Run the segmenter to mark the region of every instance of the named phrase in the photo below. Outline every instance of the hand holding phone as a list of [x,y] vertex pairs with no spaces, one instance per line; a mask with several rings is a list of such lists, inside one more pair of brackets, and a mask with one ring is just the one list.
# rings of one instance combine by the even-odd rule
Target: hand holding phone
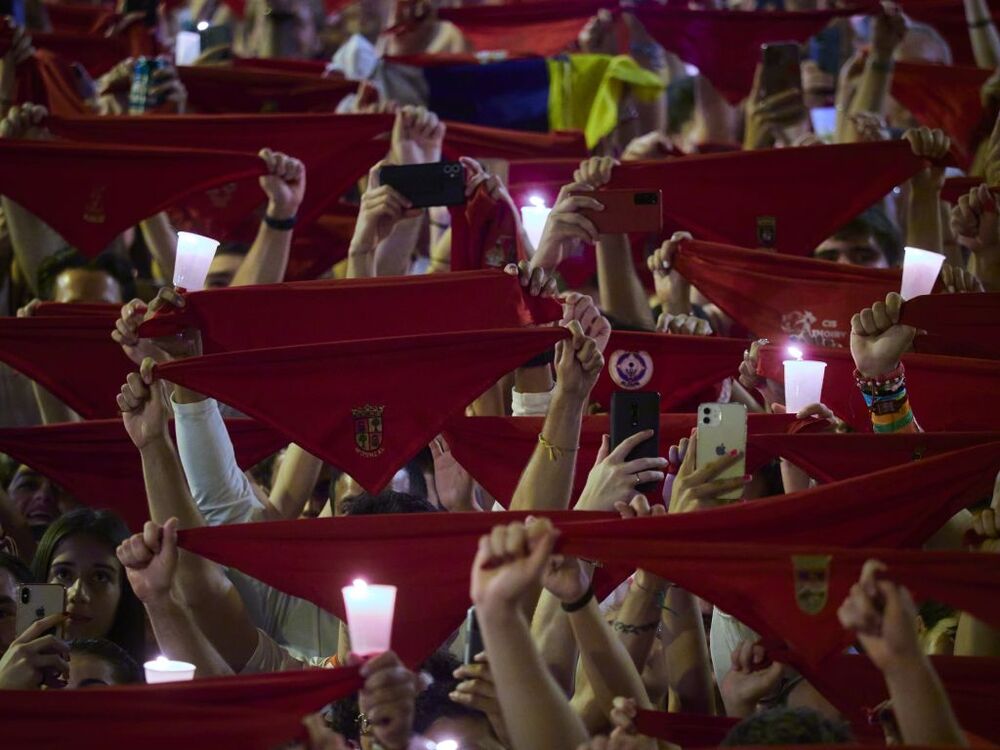
[[[629,391],[617,391],[612,394],[610,419],[611,423],[611,447],[612,451],[628,438],[641,432],[652,431],[652,435],[632,449],[625,458],[626,462],[638,459],[655,459],[660,457],[659,448],[659,422],[660,396],[659,392]],[[636,474],[636,490],[641,493],[653,489],[657,482],[639,482],[642,472]]]
[[802,91],[801,64],[801,52],[799,44],[794,42],[775,43],[763,44],[761,48],[761,57],[762,67],[758,97],[762,100],[774,95],[790,90]]
[[[22,584],[17,587],[17,596],[15,622],[15,634],[20,635],[27,631],[34,623],[54,615],[60,615],[66,611],[66,589],[60,584]],[[63,628],[61,624],[57,630],[53,630],[50,634],[63,638]]]
[[466,632],[466,639],[464,655],[464,664],[469,665],[475,663],[475,656],[484,651],[484,646],[481,633],[475,611],[475,606],[468,609],[465,628]]
[[570,195],[592,198],[603,205],[603,210],[583,208],[578,212],[589,219],[597,229],[599,234],[623,234],[631,232],[660,233],[663,226],[662,193],[658,190],[611,189],[600,189],[593,191],[572,191]]
[[719,493],[713,493],[712,498],[720,500],[735,500],[742,497],[745,471],[745,455],[747,436],[747,410],[742,403],[703,403],[698,406],[696,461],[696,468],[700,470],[724,459],[723,464],[717,472],[712,475],[710,482],[723,483],[728,489]]
[[461,162],[444,161],[426,164],[383,166],[379,173],[380,184],[390,186],[410,201],[413,208],[459,205],[466,203],[465,188],[465,171]]

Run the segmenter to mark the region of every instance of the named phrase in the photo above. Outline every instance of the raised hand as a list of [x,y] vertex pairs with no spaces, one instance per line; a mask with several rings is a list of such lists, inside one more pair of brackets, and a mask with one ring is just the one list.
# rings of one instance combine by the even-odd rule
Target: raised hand
[[577,39],[581,52],[592,54],[604,54],[613,55],[617,53],[617,48],[614,31],[614,20],[610,11],[606,9],[601,9],[588,20],[579,34]]
[[380,162],[370,170],[367,189],[362,196],[360,208],[351,245],[350,252],[356,254],[373,253],[378,244],[388,236],[399,221],[417,215],[420,210],[413,210],[411,202],[389,185],[379,185],[379,171],[384,163]]
[[592,189],[599,188],[610,182],[614,168],[618,163],[614,158],[603,156],[605,157],[592,157],[582,162],[574,172],[573,181],[588,186]]
[[590,585],[593,573],[593,565],[583,562],[577,558],[564,555],[551,555],[544,570],[542,586],[563,603],[576,602],[586,594]]
[[135,446],[141,450],[150,443],[163,438],[166,434],[167,415],[164,405],[161,383],[154,382],[152,371],[155,363],[151,357],[142,362],[139,373],[133,372],[129,374],[117,397],[117,405],[122,414],[124,425]]
[[669,313],[661,313],[656,325],[656,330],[670,334],[697,336],[710,336],[713,332],[710,322],[694,315],[684,314],[673,315]]
[[176,69],[166,57],[161,56],[163,66],[152,73],[152,86],[149,91],[149,96],[153,101],[160,102],[156,110],[179,114],[185,114],[188,96],[187,90],[180,78]]
[[656,130],[637,137],[631,140],[623,151],[621,158],[623,162],[648,160],[669,158],[681,154],[680,150],[669,137],[660,131]]
[[875,16],[875,21],[872,36],[872,54],[875,60],[882,62],[890,62],[896,49],[902,42],[906,34],[907,28],[906,20],[900,7],[892,2],[882,2],[882,13]]
[[668,460],[662,457],[627,459],[628,454],[636,447],[653,435],[653,430],[646,430],[626,438],[614,450],[610,450],[610,437],[604,434],[595,463],[589,474],[577,505],[578,509],[595,510],[609,510],[616,507],[618,503],[629,503],[637,496],[636,485],[664,481]]
[[731,501],[721,499],[721,496],[742,487],[750,481],[749,475],[726,479],[716,479],[723,471],[739,461],[743,454],[736,450],[700,468],[696,468],[697,434],[695,429],[688,441],[680,468],[673,483],[669,509],[669,513],[685,513]]
[[151,358],[158,363],[200,355],[202,351],[200,332],[194,328],[188,328],[174,335],[156,339],[139,338],[138,331],[140,325],[158,313],[172,307],[179,310],[183,309],[186,304],[184,297],[175,287],[162,287],[148,307],[142,300],[134,299],[122,307],[120,316],[111,335],[112,339],[121,346],[126,355],[138,366],[147,358]]
[[975,255],[995,257],[1000,254],[1000,221],[996,197],[987,183],[974,188],[967,194],[960,197],[958,203],[952,208],[950,216],[950,226],[959,243]]
[[674,257],[681,242],[694,239],[688,232],[676,232],[650,255],[647,261],[648,267],[653,276],[656,295],[665,313],[674,315],[691,313],[691,284],[673,268]]
[[490,534],[480,537],[478,551],[472,566],[471,598],[478,611],[485,616],[507,616],[531,590],[540,585],[547,561],[559,534],[549,519],[530,519],[526,524],[520,522],[495,526]]
[[566,326],[572,335],[571,339],[558,341],[555,346],[555,366],[557,387],[561,393],[585,398],[590,394],[604,366],[604,358],[595,340],[585,335],[579,323],[574,319]]
[[943,263],[941,270],[941,279],[946,291],[950,293],[972,293],[985,291],[982,281],[973,273],[960,266]]
[[601,313],[592,297],[575,292],[567,292],[559,296],[563,306],[563,317],[561,321],[561,325],[567,326],[572,319],[579,323],[584,334],[596,342],[598,350],[603,354],[609,341],[612,328],[609,321]]
[[942,130],[923,127],[908,129],[903,136],[909,143],[914,154],[933,162],[912,178],[911,183],[914,189],[924,190],[939,191],[944,184],[944,166],[943,161],[948,154],[951,145],[950,139]]
[[435,114],[424,107],[407,105],[396,111],[391,143],[391,160],[398,165],[419,164],[437,162],[441,160],[443,143],[446,127]]
[[141,533],[133,535],[117,547],[116,554],[120,562],[125,567],[130,586],[142,603],[151,603],[169,597],[176,570],[178,557],[177,540],[177,518],[171,518],[162,527],[151,521],[147,521]]
[[450,699],[456,703],[481,711],[486,715],[497,738],[502,746],[510,748],[509,737],[497,697],[496,690],[486,653],[476,654],[474,663],[458,667],[453,673],[454,677],[461,680],[449,695]]
[[743,147],[746,151],[772,147],[782,134],[783,129],[803,123],[808,117],[801,89],[795,88],[770,94],[762,99],[759,95],[763,76],[763,65],[759,64],[756,69],[753,85],[749,96],[746,101],[746,124]]
[[19,690],[36,689],[44,684],[53,687],[62,687],[69,674],[69,647],[64,641],[46,632],[65,623],[67,615],[63,613],[56,613],[36,621],[14,640],[0,658],[0,690]]
[[0,123],[0,138],[32,140],[52,140],[52,134],[43,124],[44,119],[48,116],[48,111],[44,106],[28,103],[11,107]]
[[750,640],[743,640],[731,653],[731,668],[723,680],[720,689],[727,715],[738,717],[748,716],[754,712],[759,702],[776,691],[782,676],[783,666],[777,662],[768,663],[768,657],[764,647]]
[[[361,665],[360,672],[365,681],[358,697],[359,710],[366,718],[376,741],[387,750],[404,750],[409,744],[413,728],[416,695],[426,687],[420,676],[406,668],[395,653],[388,651]],[[361,659],[352,654],[349,658],[348,664],[359,664]]]
[[264,148],[258,154],[267,167],[268,174],[259,178],[260,187],[268,197],[267,216],[276,219],[289,219],[295,216],[304,198],[306,187],[306,172],[304,164],[299,160],[282,153]]
[[548,217],[531,265],[551,271],[557,267],[572,247],[581,242],[594,243],[598,241],[599,233],[592,221],[581,213],[581,209],[603,210],[603,204],[589,196],[573,196],[572,192],[588,191],[593,189],[592,185],[579,181],[562,187],[555,203]]
[[517,277],[521,286],[532,296],[553,297],[558,294],[558,285],[555,277],[542,267],[533,267],[524,261],[517,264],[509,263],[504,268],[504,272],[509,275]]
[[850,346],[856,367],[863,377],[875,377],[890,372],[896,368],[903,353],[911,347],[915,334],[914,327],[899,324],[902,297],[894,292],[887,295],[885,302],[877,302],[871,307],[863,310],[852,317]]

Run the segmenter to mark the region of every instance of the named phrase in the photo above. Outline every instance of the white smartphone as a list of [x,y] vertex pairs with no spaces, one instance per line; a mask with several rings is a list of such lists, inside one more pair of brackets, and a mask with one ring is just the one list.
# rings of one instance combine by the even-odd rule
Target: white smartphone
[[[17,604],[15,624],[15,633],[19,636],[36,621],[48,616],[64,612],[66,607],[66,589],[60,584],[22,584],[17,587]],[[62,626],[52,632],[58,637],[63,637]]]
[[[701,468],[736,450],[743,454],[738,461],[717,475],[713,480],[743,477],[746,472],[745,455],[747,436],[747,412],[744,404],[734,403],[703,403],[698,406],[696,467]],[[737,500],[743,495],[742,487],[718,497],[727,500]]]

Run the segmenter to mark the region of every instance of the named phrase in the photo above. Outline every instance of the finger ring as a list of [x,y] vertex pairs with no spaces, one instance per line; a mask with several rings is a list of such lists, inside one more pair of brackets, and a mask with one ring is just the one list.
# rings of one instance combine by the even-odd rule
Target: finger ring
[[634,484],[637,485],[640,483],[640,476],[637,472],[634,476]]

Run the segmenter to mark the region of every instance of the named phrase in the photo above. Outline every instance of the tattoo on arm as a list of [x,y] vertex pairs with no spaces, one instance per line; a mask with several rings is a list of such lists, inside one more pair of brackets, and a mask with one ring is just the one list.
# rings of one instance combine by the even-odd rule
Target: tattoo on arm
[[638,625],[627,623],[617,620],[612,621],[612,627],[614,631],[627,635],[638,635],[655,630],[661,624],[659,619],[649,623]]

